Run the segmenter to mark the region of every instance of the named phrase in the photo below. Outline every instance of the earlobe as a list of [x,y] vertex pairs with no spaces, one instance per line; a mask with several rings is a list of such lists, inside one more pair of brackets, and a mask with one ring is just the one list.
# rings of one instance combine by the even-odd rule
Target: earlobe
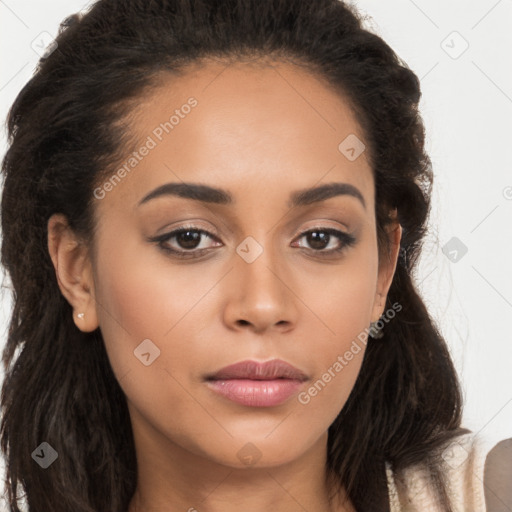
[[74,310],[73,319],[78,328],[85,332],[91,332],[97,328],[98,324],[94,294],[94,284],[92,276],[92,269],[86,246],[78,240],[75,234],[70,227],[65,216],[61,214],[53,214],[48,222],[48,249],[54,267],[59,288],[66,299]]

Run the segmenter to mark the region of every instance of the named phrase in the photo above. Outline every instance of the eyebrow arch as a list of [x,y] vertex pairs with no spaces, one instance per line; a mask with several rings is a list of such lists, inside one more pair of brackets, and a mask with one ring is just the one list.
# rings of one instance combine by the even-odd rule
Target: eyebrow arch
[[348,195],[357,198],[362,204],[364,208],[366,208],[366,204],[362,194],[358,188],[348,183],[333,182],[315,187],[301,190],[292,193],[288,205],[290,207],[304,206],[313,203],[323,201],[336,196],[343,195]]
[[[139,201],[138,206],[148,202],[152,199],[166,195],[172,195],[188,199],[197,200],[203,202],[225,205],[229,205],[235,202],[232,196],[228,191],[206,185],[193,183],[167,183],[156,188]],[[292,193],[288,202],[288,207],[294,207],[305,206],[317,202],[323,201],[336,196],[343,195],[348,195],[357,198],[365,208],[366,206],[365,200],[359,189],[352,185],[347,183],[334,182],[311,188],[299,190]]]
[[232,197],[227,191],[209,186],[200,184],[190,183],[167,183],[159,187],[158,187],[145,196],[138,204],[139,206],[155,198],[167,195],[173,195],[183,198],[197,200],[203,202],[219,204],[231,204],[234,202]]

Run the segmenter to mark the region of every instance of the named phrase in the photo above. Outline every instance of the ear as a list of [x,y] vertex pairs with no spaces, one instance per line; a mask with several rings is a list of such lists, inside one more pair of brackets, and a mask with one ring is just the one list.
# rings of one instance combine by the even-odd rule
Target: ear
[[[94,286],[92,268],[88,253],[88,249],[76,236],[69,226],[66,216],[60,214],[53,214],[48,221],[48,250],[54,266],[59,287],[63,295],[73,308],[73,318],[76,325],[82,332],[91,332],[99,326],[96,310],[96,303],[94,297]],[[82,318],[78,317],[78,313],[84,313]]]
[[389,251],[379,260],[377,288],[372,315],[372,322],[375,322],[383,315],[388,292],[391,285],[396,268],[400,248],[400,244],[402,233],[402,228],[397,219],[397,212],[396,208],[389,214],[393,221],[386,226],[386,232],[390,242]]

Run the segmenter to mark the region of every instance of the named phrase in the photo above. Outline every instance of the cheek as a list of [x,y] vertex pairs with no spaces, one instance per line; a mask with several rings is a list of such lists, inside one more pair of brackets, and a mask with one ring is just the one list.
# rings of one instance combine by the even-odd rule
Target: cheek
[[[140,247],[124,248],[122,252],[116,252],[113,247],[104,251],[109,257],[103,259],[97,274],[98,285],[96,292],[101,329],[108,357],[114,373],[127,399],[133,421],[143,420],[169,430],[174,440],[185,447],[198,427],[196,422],[187,422],[184,418],[201,418],[199,425],[211,422],[207,427],[213,429],[219,427],[204,411],[187,391],[189,384],[184,373],[193,365],[198,352],[193,343],[193,331],[198,328],[200,317],[203,313],[200,303],[201,299],[214,283],[213,278],[191,280],[180,268],[163,265],[161,255],[158,264],[150,259],[133,261],[130,254],[141,253]],[[204,435],[204,431],[200,429],[199,434]]]
[[315,369],[315,375],[311,383],[298,397],[299,404],[320,422],[329,423],[334,420],[344,405],[354,385],[360,370],[366,349],[367,337],[376,290],[377,262],[361,253],[358,257],[337,268],[332,274],[330,279],[322,278],[322,288],[315,288],[316,292],[308,295],[308,305],[321,320],[323,324],[316,323],[316,329],[310,331],[313,335],[309,346]]
[[[362,249],[352,252],[349,257],[340,264],[334,267],[322,269],[321,273],[317,272],[314,277],[306,277],[302,279],[302,296],[306,298],[306,304],[324,324],[319,338],[325,340],[325,353],[332,354],[332,348],[343,349],[344,345],[369,326],[377,289],[377,275],[378,263],[376,259],[372,257],[372,251]],[[304,276],[308,276],[311,272],[304,272]]]
[[[124,244],[122,251],[115,247],[115,243],[106,243],[102,249],[103,256],[96,271],[96,291],[97,311],[101,330],[109,358],[115,374],[119,377],[125,375],[128,371],[139,370],[145,367],[138,356],[141,350],[149,349],[151,356],[158,355],[153,366],[170,367],[166,347],[171,339],[193,318],[196,326],[200,308],[196,307],[212,284],[212,278],[200,279],[193,279],[177,265],[173,266],[162,264],[162,255],[155,251],[141,250],[141,246],[136,244]],[[179,344],[173,348],[172,361],[174,365],[178,364],[180,359],[186,356]]]
[[[327,429],[336,418],[344,406],[353,388],[361,367],[365,350],[365,343],[357,343],[349,350],[333,356],[329,365],[323,368],[297,396],[297,406],[298,414],[304,423],[311,426],[313,432],[319,432]],[[350,352],[350,360],[345,357]]]
[[367,342],[368,322],[368,307],[363,307],[357,303],[340,301],[337,313],[327,318],[331,329],[335,334],[323,337],[318,336],[310,346],[315,372],[311,385],[305,390],[306,395],[302,401],[299,396],[299,403],[306,405],[310,402],[315,402],[315,408],[329,410],[333,413],[340,410],[348,397],[356,381],[363,360]]
[[311,358],[314,362],[315,371],[311,380],[297,397],[297,408],[300,419],[312,427],[313,432],[318,432],[328,428],[338,415],[344,406],[355,384],[363,361],[367,343],[367,313],[368,309],[350,301],[340,301],[337,313],[327,318],[335,335],[323,337],[318,336],[310,346]]

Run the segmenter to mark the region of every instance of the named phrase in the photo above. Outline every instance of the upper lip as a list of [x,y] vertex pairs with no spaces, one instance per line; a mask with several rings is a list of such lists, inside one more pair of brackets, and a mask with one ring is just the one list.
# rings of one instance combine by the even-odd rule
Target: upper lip
[[301,371],[287,362],[277,359],[261,363],[251,360],[242,361],[225,367],[213,374],[207,375],[207,380],[245,379],[259,380],[288,379],[298,380],[302,381],[307,379],[307,376]]

